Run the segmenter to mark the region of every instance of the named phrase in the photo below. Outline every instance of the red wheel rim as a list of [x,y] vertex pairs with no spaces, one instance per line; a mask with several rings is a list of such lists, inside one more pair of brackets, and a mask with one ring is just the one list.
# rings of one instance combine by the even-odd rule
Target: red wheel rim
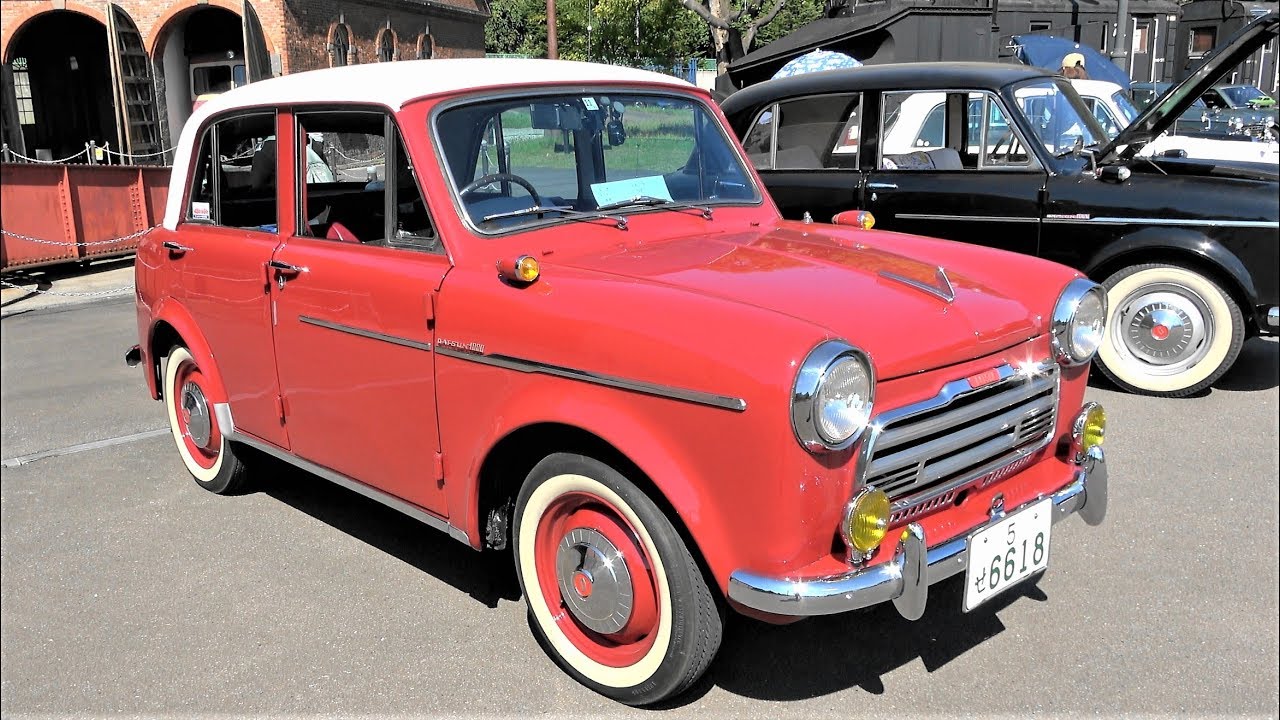
[[[539,587],[556,626],[572,644],[591,660],[609,667],[627,667],[641,660],[653,646],[658,634],[660,598],[659,584],[651,561],[638,532],[612,505],[597,496],[573,491],[554,500],[539,519],[534,540],[535,568]],[[630,580],[630,608],[619,612],[621,628],[613,632],[600,632],[588,626],[567,600],[561,586],[557,557],[566,538],[576,530],[585,530],[594,537],[603,537],[622,561]],[[591,587],[579,572],[565,579],[570,587],[591,594]]]
[[182,441],[191,459],[202,468],[212,469],[217,463],[222,440],[216,419],[207,405],[204,410],[208,413],[209,437],[206,447],[202,447],[193,439],[190,425],[192,413],[184,404],[185,390],[189,384],[198,389],[202,398],[206,398],[204,378],[198,367],[192,362],[184,360],[176,372],[170,396]]

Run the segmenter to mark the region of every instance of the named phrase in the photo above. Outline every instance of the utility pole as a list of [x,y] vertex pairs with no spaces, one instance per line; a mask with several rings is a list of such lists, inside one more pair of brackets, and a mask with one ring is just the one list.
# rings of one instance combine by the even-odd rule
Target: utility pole
[[1128,29],[1130,21],[1128,10],[1128,0],[1118,0],[1115,24],[1115,38],[1110,55],[1114,63],[1128,74]]
[[548,59],[558,59],[558,47],[556,23],[556,13],[555,0],[546,0],[547,40],[547,55]]

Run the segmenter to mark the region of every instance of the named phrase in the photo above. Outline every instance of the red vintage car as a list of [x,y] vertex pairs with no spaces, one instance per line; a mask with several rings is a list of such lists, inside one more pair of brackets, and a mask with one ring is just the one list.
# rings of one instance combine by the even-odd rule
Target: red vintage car
[[136,254],[139,343],[126,358],[142,366],[151,397],[163,401],[181,458],[200,487],[233,494],[252,479],[252,447],[389,505],[477,549],[512,552],[534,627],[563,668],[588,687],[630,705],[656,702],[688,688],[713,661],[728,609],[778,623],[892,601],[907,619],[921,617],[932,583],[965,574],[932,601],[973,608],[1047,568],[1053,523],[1075,512],[1094,525],[1105,516],[1104,412],[1084,399],[1089,364],[1101,339],[1106,297],[1098,286],[1057,263],[985,248],[877,231],[865,212],[839,218],[843,226],[783,221],[707,93],[672,78],[631,69],[554,61],[436,60],[346,67],[254,83],[209,100],[190,119],[179,141],[164,226],[147,236]]

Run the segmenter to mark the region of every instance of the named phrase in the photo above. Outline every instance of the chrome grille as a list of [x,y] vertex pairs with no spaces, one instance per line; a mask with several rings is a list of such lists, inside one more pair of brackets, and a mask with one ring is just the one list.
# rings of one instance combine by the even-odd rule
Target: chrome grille
[[919,515],[953,500],[963,485],[1005,467],[1044,446],[1053,435],[1058,399],[1058,367],[1048,360],[1026,373],[1007,365],[996,368],[997,380],[974,388],[967,378],[949,382],[935,398],[884,413],[876,418],[862,458],[862,483],[882,488],[893,502],[891,520],[895,522]]

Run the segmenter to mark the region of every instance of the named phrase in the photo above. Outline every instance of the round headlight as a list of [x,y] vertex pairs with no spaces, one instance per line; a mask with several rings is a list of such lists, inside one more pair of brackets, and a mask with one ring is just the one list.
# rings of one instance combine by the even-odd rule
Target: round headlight
[[1054,308],[1052,324],[1052,342],[1055,358],[1062,365],[1078,365],[1090,361],[1103,341],[1107,309],[1106,294],[1102,287],[1086,279],[1078,278],[1067,285]]
[[795,381],[792,403],[792,423],[797,437],[806,448],[815,451],[844,449],[850,446],[867,426],[871,416],[874,397],[874,375],[870,362],[862,352],[842,341],[827,341],[815,348],[804,361]]
[[887,532],[890,516],[890,501],[885,492],[877,488],[869,486],[862,489],[852,500],[847,507],[844,520],[844,538],[849,547],[861,556],[866,556],[879,546]]

